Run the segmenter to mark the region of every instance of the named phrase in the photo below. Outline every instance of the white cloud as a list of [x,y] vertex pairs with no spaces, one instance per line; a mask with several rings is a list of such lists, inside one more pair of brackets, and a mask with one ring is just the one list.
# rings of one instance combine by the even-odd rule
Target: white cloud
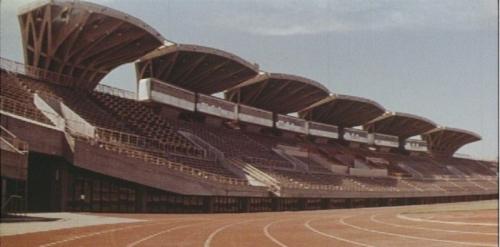
[[225,28],[236,29],[261,35],[291,35],[310,34],[328,32],[343,32],[365,30],[413,29],[471,30],[494,27],[496,18],[496,0],[465,1],[461,0],[450,0],[392,1],[328,1],[324,0],[312,1],[264,1],[258,0],[253,2],[240,2],[236,4],[226,4],[227,8],[221,9],[209,18],[216,21],[210,23]]

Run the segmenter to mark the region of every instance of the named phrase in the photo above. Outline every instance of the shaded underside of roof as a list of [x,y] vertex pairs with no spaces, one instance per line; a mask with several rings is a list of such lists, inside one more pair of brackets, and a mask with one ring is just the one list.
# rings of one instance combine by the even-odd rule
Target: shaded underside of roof
[[335,125],[345,127],[359,126],[379,116],[385,112],[385,110],[381,105],[374,101],[368,99],[352,96],[336,94],[338,95],[332,95],[314,104],[299,112],[299,117],[312,121]]
[[137,77],[140,79],[152,77],[189,90],[205,94],[211,94],[225,90],[258,75],[258,66],[250,63],[235,55],[221,50],[201,46],[193,45],[171,44],[172,45],[162,47],[142,57],[136,64]]
[[306,78],[292,75],[271,73],[262,73],[256,77],[245,82],[231,89],[226,92],[226,99],[232,101],[278,113],[284,114],[289,113],[296,112],[318,101],[323,99],[329,95],[329,90],[319,83]]
[[431,153],[450,156],[463,146],[469,143],[481,140],[481,136],[473,132],[465,130],[453,128],[443,127],[439,127],[423,134],[422,135],[422,139],[426,140],[428,148]]
[[398,136],[402,140],[406,139],[412,136],[418,135],[433,129],[436,128],[436,124],[432,121],[423,117],[405,113],[393,112],[387,112],[382,115],[369,122],[362,127],[370,132],[375,132],[385,134]]
[[164,38],[151,27],[138,19],[116,10],[96,4],[80,1],[40,1],[22,7],[18,14],[24,51],[25,64],[54,72],[59,75],[64,75],[73,77],[85,85],[77,85],[88,88],[94,88],[105,75],[118,66],[135,60],[163,44]]

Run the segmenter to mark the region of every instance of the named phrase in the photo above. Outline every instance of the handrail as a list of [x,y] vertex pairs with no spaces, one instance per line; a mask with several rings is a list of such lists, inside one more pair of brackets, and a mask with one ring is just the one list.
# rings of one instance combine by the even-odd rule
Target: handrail
[[[16,195],[10,195],[8,199],[1,205],[1,209],[2,215],[7,214],[7,210],[5,210],[9,204],[14,200],[12,199],[22,200],[23,198],[22,196]],[[21,210],[16,209],[14,213],[17,213]]]
[[[238,179],[225,177],[221,175],[215,174],[180,164],[172,162],[162,158],[156,157],[150,154],[142,155],[143,159],[151,163],[162,164],[168,163],[168,167],[172,169],[193,175],[204,177],[206,179],[223,183],[238,185],[248,185],[248,181]],[[105,142],[108,140],[110,145],[115,144],[131,144],[130,146],[149,148],[153,147],[157,144],[158,150],[168,150],[162,147],[158,141],[137,135],[122,132],[103,128],[96,128],[96,133],[106,133],[112,136],[119,137],[112,142],[113,139],[102,138],[102,136],[98,136],[86,137],[89,139],[97,141]],[[291,185],[287,183],[286,187],[293,188],[318,189],[327,190],[339,190],[339,186],[327,185],[317,185],[304,183]],[[30,108],[26,104],[1,96],[0,97],[0,109],[6,110],[4,109],[5,102],[15,102],[17,107],[26,108]],[[421,181],[447,181],[444,179],[422,178],[417,180]],[[15,112],[15,114],[26,113],[25,115],[30,115],[32,109],[28,109],[22,110]],[[447,180],[456,181],[461,181],[459,178],[447,178]],[[481,180],[473,180],[476,181],[484,181],[489,179]],[[412,179],[404,179],[408,181]],[[65,120],[68,121],[75,121],[73,120]],[[73,133],[72,134],[77,135],[77,133]],[[72,132],[74,131],[68,130],[68,131]]]
[[14,134],[1,125],[0,126],[0,131],[1,129],[2,133],[6,133],[12,138],[17,138]]
[[[188,131],[184,130],[179,130],[178,133],[186,138],[196,145],[200,148],[206,150],[208,150],[206,154],[210,156],[209,158],[214,158],[219,161],[224,161],[225,157],[224,153],[211,145],[205,141],[201,138]],[[215,157],[210,157],[211,153],[215,155]]]
[[17,138],[12,138],[4,136],[2,136],[1,138],[0,136],[0,140],[4,142],[12,148],[19,153],[24,155],[25,154],[29,151],[28,144],[28,143]]
[[47,70],[39,68],[8,59],[0,57],[0,68],[5,70],[35,78],[40,79],[52,83],[67,87],[84,87],[88,84],[83,80],[66,75],[57,73]]
[[238,185],[248,185],[248,181],[242,179],[232,178],[198,169],[168,160],[162,157],[150,154],[147,152],[124,147],[114,144],[104,143],[100,143],[109,146],[115,147],[119,153],[126,153],[130,155],[135,158],[139,158],[150,163],[157,165],[162,165],[166,166],[170,169],[182,172],[186,174],[198,177],[201,177],[207,180],[215,181],[221,183],[225,184]]
[[95,127],[95,133],[93,137],[97,140],[104,142],[112,143],[118,143],[145,149],[150,148],[166,152],[173,153],[177,153],[175,146],[161,141],[153,138],[146,137],[139,135],[106,128],[100,127]]
[[1,96],[0,97],[0,109],[24,117],[46,124],[45,120],[47,119],[45,115],[38,109],[30,106],[23,102],[18,101],[7,97]]
[[[164,144],[157,140],[144,137],[137,135],[104,128],[96,128],[96,133],[91,139],[103,142],[109,141],[110,143],[127,144],[131,146],[146,148],[156,147],[160,150],[164,151],[168,151],[172,149],[170,145]],[[42,122],[42,117],[46,119],[44,113],[51,114],[47,112],[43,112],[37,108],[26,105],[26,103],[20,102],[0,95],[0,109],[4,110]],[[200,176],[200,174],[207,178],[217,181],[224,181],[233,184],[249,184],[246,180],[224,177],[224,176],[207,172],[194,168],[180,164],[172,165],[168,167],[178,167],[175,169]],[[13,65],[14,69],[26,73],[26,68],[30,69],[29,66],[22,67],[18,67],[22,64],[11,61],[7,59],[1,58],[0,63],[2,69],[5,69],[9,65]],[[330,187],[322,185],[320,186],[311,184],[301,183],[307,185],[306,188],[333,188],[337,189],[337,186]],[[160,158],[151,155],[142,155],[147,160],[156,160]],[[422,179],[422,180],[447,181],[444,179]],[[103,133],[107,134],[108,139],[98,135]],[[456,181],[454,180],[461,181],[461,180],[453,178],[447,180]],[[175,164],[170,161],[163,159],[170,164]],[[73,120],[65,120],[69,122]],[[119,138],[112,139],[117,136]]]
[[[160,141],[136,135],[109,129],[97,127],[94,136],[89,137],[87,136],[83,136],[76,131],[66,128],[65,130],[78,137],[110,144],[117,144],[133,146],[140,148],[155,148],[161,151],[168,151],[173,149],[166,144],[161,143]],[[192,174],[198,174],[198,176],[202,176],[207,179],[227,184],[242,185],[248,185],[247,181],[228,177],[204,171],[180,164],[175,165],[171,161],[167,161],[171,164],[169,167],[179,171],[183,171]],[[33,109],[27,105],[5,97],[0,96],[0,109],[5,110],[5,102],[13,102],[17,103],[17,107],[23,108],[21,110],[12,112],[16,114],[23,113],[30,113]],[[159,158],[152,155],[145,155],[145,160],[153,161],[159,159]],[[78,125],[78,121],[72,120],[64,120],[74,122]],[[31,114],[25,114],[22,116],[29,115]]]

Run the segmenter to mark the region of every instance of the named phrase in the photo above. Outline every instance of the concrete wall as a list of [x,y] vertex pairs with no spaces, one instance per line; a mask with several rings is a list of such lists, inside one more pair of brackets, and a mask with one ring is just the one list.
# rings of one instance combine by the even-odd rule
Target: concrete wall
[[33,121],[21,118],[8,116],[1,114],[1,124],[20,139],[27,142],[29,145],[29,150],[45,154],[63,156],[67,148],[67,144],[64,133],[54,127],[39,124]]
[[8,151],[0,148],[0,158],[1,176],[10,178],[14,179],[25,180],[27,179],[27,174],[28,154],[21,154],[16,152]]
[[350,168],[349,170],[349,174],[355,176],[374,177],[383,177],[388,176],[388,173],[387,169],[372,169],[354,168]]
[[160,189],[181,194],[192,195],[212,195],[235,196],[267,196],[267,192],[264,188],[249,186],[235,186],[227,184],[217,184],[213,182],[205,181],[200,177],[196,177],[170,170],[169,168],[148,163],[142,160],[128,157],[110,152],[82,141],[77,140],[75,146],[74,165],[89,170],[106,175]]
[[437,192],[402,192],[398,193],[390,192],[348,192],[344,191],[324,190],[300,189],[295,189],[283,188],[281,192],[281,197],[302,198],[407,198],[430,197],[457,196],[478,195],[486,195],[491,194],[491,192],[477,191],[472,192],[468,191],[456,192],[448,192],[445,194]]

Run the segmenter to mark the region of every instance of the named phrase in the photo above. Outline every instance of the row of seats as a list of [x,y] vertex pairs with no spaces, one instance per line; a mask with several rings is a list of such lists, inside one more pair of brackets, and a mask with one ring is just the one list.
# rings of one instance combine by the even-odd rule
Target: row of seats
[[121,121],[119,121],[110,114],[97,105],[87,96],[85,92],[77,91],[57,85],[48,83],[23,76],[19,76],[20,83],[28,90],[32,93],[37,93],[43,97],[47,97],[61,101],[74,112],[94,126],[129,133],[134,133],[132,129]]
[[252,164],[258,167],[272,167],[277,168],[292,169],[294,166],[275,153],[272,149],[265,146],[248,137],[246,134],[241,131],[223,127],[213,127],[197,123],[191,123],[182,123],[183,128],[187,131],[189,131],[195,134],[206,142],[223,152],[226,157],[239,157]]
[[177,130],[171,125],[167,119],[154,112],[151,108],[139,102],[132,100],[94,91],[91,95],[93,99],[109,112],[111,112],[117,116],[121,121],[126,122],[130,125],[141,135],[149,138],[156,139],[169,146],[175,151],[186,154],[200,157],[204,155],[204,150],[198,148],[188,140],[177,132]]
[[331,173],[330,171],[320,164],[316,162],[312,159],[308,157],[303,157],[295,156],[296,159],[300,160],[300,161],[308,166],[308,169],[310,173]]
[[[22,101],[22,103],[31,104],[33,109],[37,110],[33,103],[33,93],[37,93],[41,95],[53,98],[61,101],[76,113],[94,126],[131,134],[144,134],[150,126],[143,125],[147,118],[143,118],[145,114],[139,115],[135,115],[134,119],[142,125],[135,126],[132,124],[128,124],[115,117],[103,108],[84,92],[76,92],[71,89],[52,84],[47,83],[23,76],[11,75],[2,70],[2,96]],[[194,158],[203,155],[203,150],[195,150],[195,152],[189,152],[193,147],[189,142],[172,130],[171,129],[170,134],[176,137],[173,139],[162,139],[162,141],[169,143],[177,143],[181,140],[182,145],[178,145],[176,151],[189,154],[197,154],[192,158],[178,156],[168,158],[173,161],[209,172],[228,177],[236,177],[236,175],[212,161]],[[148,111],[141,107],[130,107],[130,104],[121,104],[121,109],[131,114],[136,113],[148,113]],[[156,131],[144,136],[155,137],[161,136],[161,130],[167,130],[162,126],[154,126]],[[95,93],[91,93],[97,98],[112,98],[114,102],[121,99],[113,96],[109,97],[105,94]],[[132,150],[129,155],[137,154],[137,150],[120,147],[121,151],[126,150]],[[149,113],[152,119],[161,121],[160,117],[153,113]],[[134,127],[144,131],[143,132],[135,131]],[[118,148],[108,144],[107,148],[113,147]],[[51,122],[45,118],[46,124]],[[139,105],[136,101],[132,105]],[[97,102],[102,104],[102,101]],[[115,106],[111,104],[110,107]]]
[[108,143],[99,143],[98,146],[108,151],[117,153],[132,158],[140,159],[153,164],[161,164],[170,162],[174,164],[178,164],[198,169],[207,172],[219,175],[230,178],[240,178],[228,170],[224,169],[220,166],[214,161],[200,159],[180,156],[167,155],[166,153],[153,152],[148,150],[144,150],[120,145],[115,145]]
[[[457,176],[457,172],[450,171],[446,166],[453,166],[467,176],[497,176],[491,164],[463,159],[454,158],[439,160],[429,157],[410,157],[397,154],[383,153],[361,148],[352,148],[339,144],[312,144],[305,140],[251,133],[224,127],[211,127],[205,124],[191,122],[187,123],[176,119],[170,119],[162,115],[158,109],[150,105],[136,101],[98,92],[82,92],[19,75],[10,74],[2,70],[2,84],[1,97],[16,101],[37,111],[33,101],[33,93],[59,100],[84,119],[95,126],[133,135],[142,136],[160,141],[182,155],[173,155],[166,152],[147,150],[117,145],[102,144],[105,149],[132,157],[145,159],[151,162],[158,162],[158,159],[188,166],[226,177],[236,178],[237,176],[217,162],[204,158],[206,150],[195,145],[187,138],[180,134],[177,130],[184,130],[192,133],[224,153],[227,158],[236,157],[259,168],[278,179],[283,185],[293,187],[306,187],[312,185],[325,185],[340,191],[385,191],[390,192],[413,191],[465,191],[494,190],[496,183],[484,180],[442,180],[406,179],[402,180],[391,178],[359,177],[335,174],[310,158],[294,157],[309,167],[308,172],[301,172],[288,161],[273,151],[279,145],[293,146],[325,157],[336,164],[353,167],[355,159],[363,161],[368,168],[388,168],[389,174],[402,173],[412,174],[398,165],[403,164],[423,177],[431,177],[436,175]],[[366,159],[372,157],[386,162],[373,162]],[[40,121],[51,122],[46,117]]]
[[26,90],[22,87],[16,74],[11,74],[7,71],[1,70],[0,73],[1,78],[0,79],[1,85],[0,96],[2,97],[1,102],[2,110],[16,114],[49,125],[53,125],[51,121],[35,106],[33,96],[30,92]]

